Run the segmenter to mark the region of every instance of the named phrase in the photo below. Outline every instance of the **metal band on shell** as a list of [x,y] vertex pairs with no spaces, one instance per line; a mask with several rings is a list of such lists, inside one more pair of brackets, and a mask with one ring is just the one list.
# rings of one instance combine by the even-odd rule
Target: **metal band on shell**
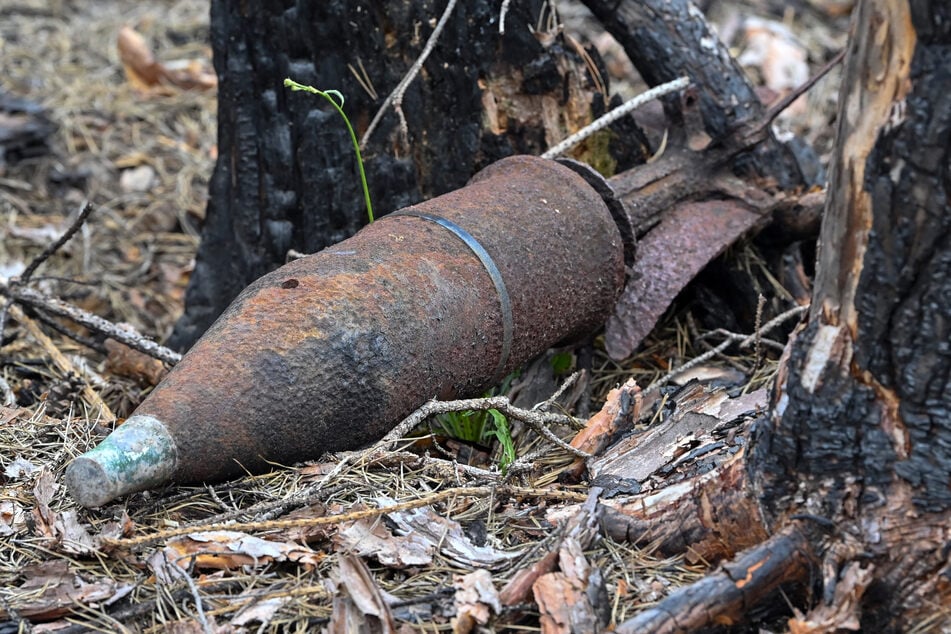
[[494,285],[499,299],[502,316],[503,336],[499,362],[493,379],[493,383],[501,381],[505,367],[508,361],[512,346],[514,326],[511,300],[500,271],[485,248],[469,233],[459,225],[445,218],[412,209],[405,209],[390,214],[387,216],[408,216],[417,217],[438,224],[452,233],[464,243],[479,259]]

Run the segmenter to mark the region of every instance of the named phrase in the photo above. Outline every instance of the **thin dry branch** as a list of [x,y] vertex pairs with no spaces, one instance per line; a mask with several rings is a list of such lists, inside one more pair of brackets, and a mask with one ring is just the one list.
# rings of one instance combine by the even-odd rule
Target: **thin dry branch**
[[[150,340],[128,327],[120,327],[108,321],[61,300],[44,294],[27,286],[36,270],[68,242],[79,231],[94,209],[90,202],[85,202],[74,220],[62,235],[49,245],[35,258],[30,262],[19,277],[12,278],[6,282],[0,282],[0,295],[6,298],[0,311],[0,342],[2,337],[8,317],[17,302],[28,305],[43,312],[66,318],[95,332],[105,335],[148,355],[173,365],[181,359],[181,355]],[[95,402],[112,416],[107,407],[96,397]],[[19,322],[25,321],[21,312],[15,315]],[[72,337],[83,343],[82,338]]]
[[[77,217],[60,237],[48,246],[27,265],[20,276],[9,281],[11,286],[28,283],[38,268],[69,241],[82,226],[93,210],[93,206],[88,201],[83,204]],[[1,342],[10,310],[15,300],[8,296],[0,311],[0,342]]]
[[423,50],[411,67],[391,93],[386,98],[374,117],[371,121],[359,144],[361,149],[365,149],[366,144],[391,104],[400,119],[400,129],[404,144],[408,143],[408,133],[405,118],[401,108],[403,96],[410,83],[415,79],[434,47],[458,0],[450,0],[425,45]]
[[699,630],[718,623],[736,623],[745,615],[750,606],[757,603],[783,583],[806,581],[817,563],[808,538],[800,525],[794,524],[759,544],[741,553],[731,562],[723,564],[718,570],[690,585],[678,589],[655,606],[642,611],[633,618],[618,625],[616,631],[620,634],[647,632],[662,634]]
[[378,517],[390,513],[414,509],[439,503],[455,497],[471,497],[482,498],[503,493],[515,496],[578,502],[582,502],[588,499],[588,495],[570,491],[508,486],[481,486],[477,487],[455,487],[396,503],[392,505],[333,515],[283,520],[274,520],[255,522],[202,524],[164,530],[129,538],[103,538],[102,545],[114,548],[133,548],[197,532],[227,530],[232,531],[266,531],[332,525],[344,522]]
[[582,458],[588,458],[588,454],[573,447],[559,438],[549,429],[549,425],[567,425],[577,429],[581,427],[581,423],[570,416],[538,410],[542,410],[546,403],[552,401],[577,379],[578,372],[569,377],[555,395],[532,410],[526,410],[512,405],[507,397],[502,396],[446,401],[429,401],[407,417],[376,443],[364,451],[346,456],[323,479],[318,488],[324,483],[332,481],[348,466],[357,462],[364,463],[392,449],[394,445],[428,418],[439,414],[469,410],[485,411],[493,409],[497,410],[509,418],[521,421],[537,433],[565,451]]
[[682,77],[672,81],[662,84],[640,94],[608,112],[580,130],[557,144],[541,155],[544,158],[554,158],[560,155],[575,145],[606,127],[615,121],[655,99],[687,87],[690,82],[688,77]]
[[707,361],[721,353],[733,344],[737,343],[744,348],[761,341],[763,335],[791,318],[800,316],[810,308],[807,306],[797,306],[782,313],[766,323],[749,335],[745,335],[722,330],[716,331],[726,337],[724,341],[715,347],[675,368],[653,382],[644,390],[644,394],[652,392],[663,386],[673,377]]
[[29,281],[37,268],[41,265],[66,244],[67,244],[79,229],[80,229],[94,209],[92,205],[87,201],[83,205],[77,217],[60,237],[55,241],[49,245],[35,258],[30,263],[19,277],[21,283],[25,283]]
[[0,294],[13,301],[28,305],[48,313],[68,319],[93,331],[107,336],[152,357],[173,365],[181,359],[181,355],[151,340],[129,328],[119,326],[105,319],[90,313],[64,301],[31,288],[15,284],[0,283]]

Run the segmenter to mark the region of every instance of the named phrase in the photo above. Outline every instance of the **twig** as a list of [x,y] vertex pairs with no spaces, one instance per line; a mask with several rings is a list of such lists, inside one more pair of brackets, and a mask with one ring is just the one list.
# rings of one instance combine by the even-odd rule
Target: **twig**
[[740,347],[747,347],[755,342],[757,338],[789,319],[800,315],[808,310],[809,306],[797,306],[772,319],[750,335],[744,335],[723,331],[727,339],[712,349],[688,361],[667,373],[653,382],[643,391],[644,395],[651,393],[666,384],[671,378],[700,364],[719,354],[735,343],[739,343]]
[[103,354],[107,353],[106,346],[90,338],[78,334],[51,318],[40,310],[35,310],[34,318],[41,323],[62,335],[74,341],[83,346],[91,349]]
[[636,109],[655,99],[686,87],[690,82],[689,78],[682,77],[677,79],[657,86],[631,99],[620,106],[608,112],[580,130],[559,143],[542,154],[542,158],[555,158],[570,148]]
[[449,0],[447,6],[426,43],[422,52],[395,88],[387,97],[370,123],[359,144],[360,148],[364,149],[371,135],[374,131],[391,103],[400,118],[401,124],[400,130],[405,144],[408,144],[408,133],[404,116],[401,107],[404,94],[409,85],[415,78],[433,49],[458,0]]
[[582,502],[588,499],[587,494],[563,490],[527,487],[503,486],[480,486],[476,487],[453,487],[390,505],[333,515],[257,522],[208,524],[201,526],[178,527],[128,538],[103,538],[102,543],[107,546],[123,548],[131,548],[198,532],[223,530],[244,532],[255,531],[268,531],[328,525],[377,517],[391,513],[419,508],[436,504],[455,497],[475,497],[484,498],[497,492],[515,496],[578,502]]
[[[204,634],[213,634],[214,630],[213,631],[206,617],[200,592],[190,574],[183,569],[176,561],[171,560],[163,553],[162,555],[169,568],[186,583],[192,595],[195,605],[198,620],[201,625]],[[193,562],[195,555],[191,555]]]
[[755,374],[761,366],[764,360],[762,346],[763,342],[761,333],[763,312],[766,301],[765,297],[759,293],[755,318],[754,333],[755,337],[754,344],[754,365],[751,374]]
[[505,30],[505,22],[506,16],[510,6],[511,0],[503,0],[502,5],[500,10],[499,23],[499,34],[504,36]]
[[738,148],[756,144],[758,136],[764,133],[778,116],[844,59],[847,49],[843,49],[806,81],[770,107],[764,114],[748,124],[744,122],[737,122],[726,136],[739,139]]
[[[87,200],[81,208],[77,217],[57,240],[45,248],[42,253],[32,260],[19,277],[11,280],[9,285],[14,286],[28,282],[38,267],[69,241],[82,226],[93,210],[92,206]],[[8,296],[0,309],[0,346],[2,346],[2,340],[9,314],[10,309],[14,302],[13,298]]]
[[19,277],[20,283],[27,283],[31,278],[36,269],[69,241],[82,226],[93,210],[93,206],[87,200],[83,205],[77,217],[60,237],[56,241],[49,245],[35,258],[30,263]]
[[[15,308],[14,303],[19,302],[69,320],[112,338],[133,348],[160,360],[173,365],[181,359],[181,355],[158,344],[127,328],[121,328],[108,321],[61,300],[44,294],[26,286],[39,266],[61,248],[78,232],[94,209],[90,202],[85,202],[76,218],[59,238],[45,248],[41,254],[32,260],[19,277],[13,278],[6,283],[0,282],[0,294],[6,298],[0,311],[0,345],[8,317]],[[93,402],[103,408],[103,412],[114,418],[108,408],[87,386],[87,396],[93,397]],[[98,349],[96,345],[84,340],[77,335],[66,333],[57,326],[52,326],[61,332],[85,345]],[[32,330],[35,338],[39,339],[37,333],[46,336],[34,326]],[[26,320],[22,313],[13,314],[18,321]],[[37,317],[46,322],[46,316]],[[50,341],[49,347],[55,349]]]
[[397,428],[411,430],[427,418],[434,415],[452,412],[470,410],[484,411],[492,409],[497,410],[509,418],[520,420],[536,432],[564,450],[582,458],[591,457],[587,453],[573,447],[559,438],[549,429],[549,425],[558,424],[574,426],[575,422],[570,416],[554,413],[528,410],[513,406],[505,395],[473,399],[464,399],[452,401],[430,401],[418,409],[401,423]]
[[181,359],[181,355],[129,329],[120,327],[96,315],[92,314],[61,300],[24,286],[0,283],[0,294],[12,300],[35,307],[48,313],[63,317],[97,332],[101,333],[143,353],[173,365]]
[[360,58],[358,58],[357,63],[359,67],[359,72],[352,64],[348,64],[348,68],[355,77],[360,85],[373,101],[376,101],[379,97],[365,68]]
[[576,371],[569,376],[562,384],[555,393],[551,395],[548,399],[533,406],[531,410],[545,412],[549,411],[552,406],[564,393],[569,387],[573,386],[582,375],[584,371]]
[[780,114],[806,92],[845,58],[847,48],[843,48],[828,62],[811,77],[773,105],[768,110],[763,117],[768,125]]
[[575,421],[572,417],[555,413],[527,410],[516,407],[503,395],[483,398],[448,401],[429,401],[407,417],[375,444],[361,452],[344,457],[322,480],[317,488],[322,487],[324,483],[333,481],[344,469],[355,461],[365,462],[373,455],[389,450],[407,434],[431,416],[444,413],[469,410],[482,411],[496,409],[507,417],[522,421],[537,433],[564,450],[579,457],[586,458],[590,455],[573,447],[556,436],[547,426],[554,424],[576,426]]
[[[74,366],[64,354],[55,346],[53,342],[33,320],[25,316],[17,306],[11,306],[11,313],[15,319],[26,327],[30,334],[46,351],[56,366],[62,371],[67,374],[71,373],[79,375]],[[95,390],[84,381],[83,394],[91,405],[99,408],[101,416],[108,420],[115,420],[116,416]]]

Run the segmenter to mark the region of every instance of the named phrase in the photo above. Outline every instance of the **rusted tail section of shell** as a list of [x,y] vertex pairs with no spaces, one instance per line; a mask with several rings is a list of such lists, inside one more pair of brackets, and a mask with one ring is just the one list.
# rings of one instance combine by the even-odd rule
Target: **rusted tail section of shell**
[[[290,263],[251,284],[135,412],[163,423],[176,444],[171,481],[216,481],[244,471],[316,458],[324,452],[357,447],[384,435],[392,426],[428,399],[474,395],[546,348],[596,330],[608,317],[624,282],[622,239],[603,200],[581,177],[555,162],[532,157],[511,157],[484,169],[464,188],[380,219],[349,239],[319,253]],[[84,484],[71,482],[67,483],[82,504]],[[153,481],[140,485],[132,483],[119,494],[154,485]]]

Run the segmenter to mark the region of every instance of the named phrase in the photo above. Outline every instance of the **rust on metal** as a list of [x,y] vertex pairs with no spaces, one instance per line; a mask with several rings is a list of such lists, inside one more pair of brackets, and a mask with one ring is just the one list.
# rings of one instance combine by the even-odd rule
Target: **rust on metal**
[[[175,443],[175,464],[168,479],[180,482],[214,481],[242,473],[319,457],[324,452],[354,448],[376,439],[427,400],[479,394],[496,380],[554,344],[580,337],[600,327],[612,310],[624,281],[623,241],[602,198],[579,175],[553,161],[523,156],[505,159],[480,172],[466,187],[380,219],[346,241],[286,265],[250,284],[134,413],[163,423]],[[105,495],[67,474],[67,483],[80,503],[97,506]],[[125,483],[123,490],[109,489],[109,497],[155,485],[151,479],[147,484]]]
[[638,242],[638,258],[633,268],[630,279],[606,325],[605,346],[610,357],[617,360],[629,357],[650,332],[681,290],[715,257],[742,235],[764,221],[762,213],[737,200],[724,200],[680,203],[651,231]]

